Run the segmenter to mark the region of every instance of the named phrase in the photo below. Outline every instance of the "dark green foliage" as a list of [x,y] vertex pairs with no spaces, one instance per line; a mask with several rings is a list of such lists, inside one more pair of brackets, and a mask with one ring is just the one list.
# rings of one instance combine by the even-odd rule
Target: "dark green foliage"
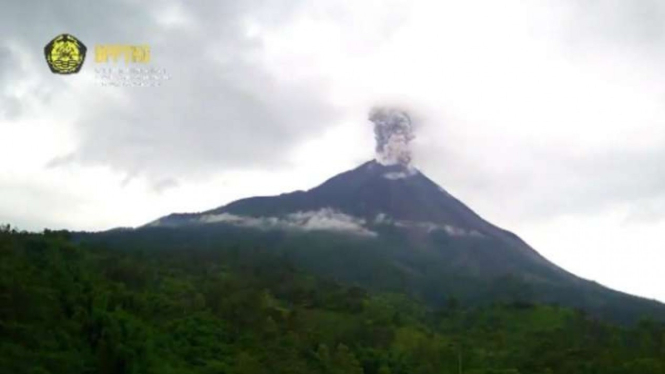
[[[493,303],[547,303],[582,309],[594,317],[599,317],[608,321],[631,324],[646,316],[665,322],[665,305],[652,300],[648,300],[614,291],[588,281],[528,262],[515,251],[499,241],[470,237],[452,237],[443,232],[435,231],[429,235],[407,231],[388,225],[371,227],[381,235],[371,238],[327,232],[304,232],[254,229],[213,224],[173,227],[151,227],[134,230],[119,230],[90,234],[75,234],[73,239],[152,258],[166,256],[192,262],[196,256],[202,256],[199,260],[233,261],[239,265],[248,264],[270,268],[272,259],[260,254],[267,252],[282,262],[317,275],[347,284],[356,284],[373,291],[400,293],[421,301],[433,307],[444,307],[452,299],[463,306],[489,305]],[[140,263],[131,271],[136,274],[135,282],[141,282]],[[503,264],[501,272],[494,265]]]
[[266,251],[257,246],[226,248],[187,246],[162,250],[155,242],[136,249],[114,246],[113,250],[89,244],[73,245],[67,233],[26,234],[4,227],[0,229],[0,373],[151,373],[260,374],[285,373],[367,374],[456,373],[500,374],[637,373],[663,373],[665,369],[665,325],[649,319],[631,327],[611,325],[567,308],[515,300],[509,293],[527,292],[506,278],[508,296],[501,302],[472,308],[451,296],[441,308],[432,309],[401,294],[372,292],[321,277],[314,277],[296,268],[293,257],[282,251]]

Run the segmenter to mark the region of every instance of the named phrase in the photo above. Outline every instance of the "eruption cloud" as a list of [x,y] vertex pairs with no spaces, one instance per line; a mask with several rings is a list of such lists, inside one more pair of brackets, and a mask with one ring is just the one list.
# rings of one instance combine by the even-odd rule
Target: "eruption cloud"
[[393,165],[398,164],[409,167],[412,159],[411,151],[409,147],[409,142],[415,138],[411,119],[407,112],[398,109],[385,107],[374,107],[369,114],[369,120],[374,123],[374,130],[376,142],[376,160],[383,165]]

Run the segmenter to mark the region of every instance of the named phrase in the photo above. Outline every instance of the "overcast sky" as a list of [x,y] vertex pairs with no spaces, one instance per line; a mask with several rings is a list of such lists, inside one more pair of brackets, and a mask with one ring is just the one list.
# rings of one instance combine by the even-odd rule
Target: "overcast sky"
[[[656,0],[456,1],[257,1],[143,1],[0,1],[0,201],[0,221],[26,229],[60,228],[91,230],[140,225],[168,213],[209,209],[243,197],[311,188],[331,176],[374,157],[373,131],[367,116],[371,106],[391,104],[409,108],[417,126],[413,144],[414,165],[491,222],[517,233],[545,256],[570,271],[616,289],[665,301],[665,254],[662,237],[665,227],[665,3]],[[94,44],[150,44],[153,66],[166,68],[172,79],[160,87],[132,88],[102,87],[95,81]],[[69,76],[53,75],[44,62],[43,46],[62,31],[73,34],[87,44],[90,54],[80,74]]]

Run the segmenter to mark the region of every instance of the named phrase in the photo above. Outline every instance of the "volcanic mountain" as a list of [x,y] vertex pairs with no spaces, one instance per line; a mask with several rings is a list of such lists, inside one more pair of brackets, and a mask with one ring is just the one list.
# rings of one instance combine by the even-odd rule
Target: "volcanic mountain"
[[[352,170],[337,175],[319,186],[307,191],[298,191],[277,196],[247,198],[202,213],[170,215],[146,225],[174,227],[188,225],[218,223],[263,228],[303,229],[313,231],[336,231],[349,234],[375,234],[383,227],[392,226],[410,234],[411,239],[420,238],[414,245],[423,244],[432,234],[471,241],[497,243],[494,253],[480,253],[472,249],[462,254],[466,263],[461,265],[491,274],[503,274],[514,268],[522,266],[526,269],[536,267],[560,277],[571,278],[568,274],[545,259],[515,235],[499,228],[486,221],[415,168],[399,164],[384,165],[376,161],[370,161]],[[498,255],[503,251],[506,259]]]
[[261,246],[285,253],[291,261],[333,278],[370,287],[406,292],[436,305],[455,299],[479,304],[495,301],[544,302],[576,307],[598,316],[624,321],[633,321],[644,315],[665,319],[665,305],[614,291],[571,274],[547,260],[514,234],[489,223],[415,168],[401,164],[384,165],[376,161],[370,161],[354,169],[335,176],[313,189],[266,197],[255,197],[239,200],[218,208],[198,213],[172,214],[140,227],[137,232],[166,236],[169,243],[215,243],[220,246]]

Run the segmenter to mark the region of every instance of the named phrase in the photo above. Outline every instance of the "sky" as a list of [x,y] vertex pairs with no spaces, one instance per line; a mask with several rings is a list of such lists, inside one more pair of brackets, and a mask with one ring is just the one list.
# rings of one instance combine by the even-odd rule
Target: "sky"
[[[306,189],[374,157],[374,134],[367,113],[376,105],[407,108],[414,123],[415,139],[411,142],[414,165],[486,219],[519,235],[548,259],[578,275],[622,291],[665,301],[665,258],[662,235],[665,230],[665,36],[665,3],[656,0],[456,1],[348,0],[228,1],[140,0],[98,1],[0,0],[0,189],[0,220],[26,230],[58,229],[95,230],[142,225],[168,213],[202,211],[245,197]],[[97,82],[93,49],[96,44],[150,45],[152,66],[167,70],[170,79],[158,87],[104,87]],[[62,32],[73,34],[89,47],[89,55],[79,75],[52,75],[44,60],[43,49],[47,42]]]

